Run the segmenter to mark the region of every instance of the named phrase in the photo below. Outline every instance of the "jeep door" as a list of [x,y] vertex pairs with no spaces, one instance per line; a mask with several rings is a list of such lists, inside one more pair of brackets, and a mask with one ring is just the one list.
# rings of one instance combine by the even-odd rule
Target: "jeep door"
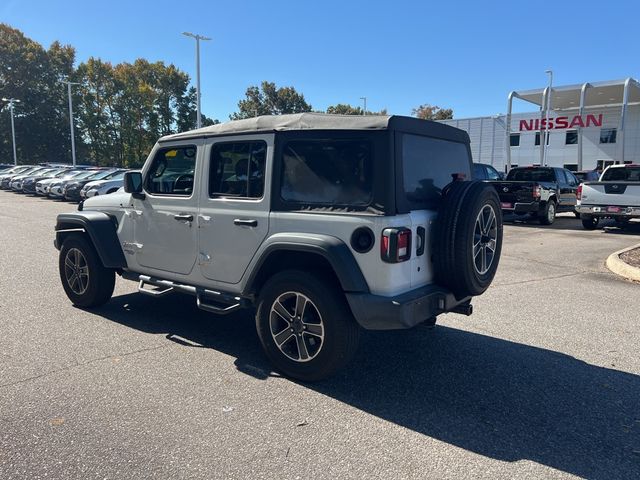
[[274,136],[261,134],[210,139],[204,151],[203,178],[208,179],[201,184],[200,197],[200,208],[198,217],[199,233],[199,262],[202,275],[211,280],[233,284],[239,282],[260,245],[268,233],[270,204],[269,200],[270,182],[265,180],[271,175]]
[[185,275],[191,272],[196,261],[197,249],[197,230],[196,226],[197,204],[197,195],[193,192],[198,180],[198,164],[203,162],[198,158],[202,156],[202,140],[189,140],[168,144],[160,144],[152,153],[152,161],[146,163],[142,173],[144,198],[132,198],[133,210],[134,232],[136,247],[135,260],[141,267]]

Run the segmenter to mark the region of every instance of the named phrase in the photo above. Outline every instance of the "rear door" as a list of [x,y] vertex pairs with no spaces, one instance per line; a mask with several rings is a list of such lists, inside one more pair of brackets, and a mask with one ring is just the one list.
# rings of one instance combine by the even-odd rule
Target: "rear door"
[[567,209],[576,205],[576,199],[577,181],[570,172],[560,168],[555,168],[559,194],[559,206],[562,208]]
[[203,276],[211,280],[233,284],[240,281],[250,262],[269,230],[269,194],[270,182],[264,180],[271,174],[274,140],[274,135],[270,134],[214,138],[205,148],[204,174],[205,181],[201,182],[200,207],[198,218],[199,246],[199,267]]

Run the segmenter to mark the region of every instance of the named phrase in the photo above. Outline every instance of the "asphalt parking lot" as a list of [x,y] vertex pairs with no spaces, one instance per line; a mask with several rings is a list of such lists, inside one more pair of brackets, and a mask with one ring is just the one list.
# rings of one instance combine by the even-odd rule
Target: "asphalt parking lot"
[[136,294],[136,284],[118,279],[114,299],[93,313],[73,308],[64,295],[57,274],[57,252],[52,245],[55,214],[76,208],[70,204],[0,192],[0,479],[134,478],[547,478],[638,479],[640,470],[640,286],[618,278],[603,266],[609,253],[640,242],[640,224],[626,232],[615,228],[585,232],[576,218],[562,215],[551,228],[528,222],[506,225],[503,257],[495,282],[487,293],[474,301],[474,316],[444,315],[435,329],[366,333],[355,361],[335,378],[312,386],[295,383],[272,372],[260,348],[250,311],[221,319],[196,309],[194,299],[177,295],[155,299]]

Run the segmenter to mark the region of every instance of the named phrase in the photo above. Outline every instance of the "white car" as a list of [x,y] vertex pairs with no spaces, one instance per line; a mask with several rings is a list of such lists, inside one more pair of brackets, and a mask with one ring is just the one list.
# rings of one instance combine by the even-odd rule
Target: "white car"
[[90,198],[97,195],[103,195],[113,193],[124,186],[124,171],[123,171],[106,180],[100,180],[87,183],[80,192],[81,199]]
[[590,181],[582,183],[578,189],[576,211],[580,214],[584,229],[591,230],[597,228],[600,218],[612,218],[620,225],[624,225],[634,218],[640,218],[640,164],[626,164],[624,165],[610,165],[603,173],[598,181]]
[[67,170],[69,169],[61,171],[52,177],[44,179],[38,181],[35,186],[36,194],[46,196],[49,192],[49,186],[53,183],[63,179],[69,179],[78,174],[84,171],[82,170]]

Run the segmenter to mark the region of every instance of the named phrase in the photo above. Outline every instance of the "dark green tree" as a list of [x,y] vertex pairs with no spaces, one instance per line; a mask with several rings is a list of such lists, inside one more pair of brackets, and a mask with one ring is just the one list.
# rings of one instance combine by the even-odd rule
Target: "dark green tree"
[[238,111],[230,115],[231,120],[243,119],[263,115],[274,115],[296,113],[308,112],[312,111],[312,107],[305,100],[303,95],[299,93],[292,87],[278,87],[272,82],[263,81],[260,87],[256,86],[250,86],[246,91],[246,98],[238,102]]
[[417,107],[412,110],[412,115],[418,118],[428,120],[445,120],[453,118],[453,109],[444,109],[438,106],[433,106],[429,104],[424,104]]
[[[67,161],[71,159],[66,85],[62,83],[73,71],[75,50],[71,47],[54,42],[47,51],[39,44],[25,37],[22,32],[5,24],[0,24],[0,97],[16,98],[22,101],[15,108],[16,142],[19,163],[36,163],[44,161]],[[13,158],[9,110],[4,108],[0,114],[0,157],[5,161]]]
[[[338,104],[327,107],[326,113],[330,114],[351,115],[363,115],[363,109],[358,106],[355,107],[349,104]],[[387,115],[387,111],[388,110],[384,109],[378,112],[368,111],[365,113],[368,115]]]

